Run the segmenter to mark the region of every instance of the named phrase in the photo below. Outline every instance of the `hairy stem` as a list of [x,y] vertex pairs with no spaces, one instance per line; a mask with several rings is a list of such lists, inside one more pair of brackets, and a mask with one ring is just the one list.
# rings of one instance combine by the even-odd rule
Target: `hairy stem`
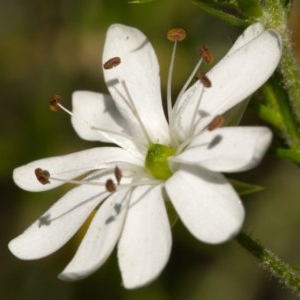
[[270,272],[273,276],[277,278],[281,284],[285,285],[287,288],[295,293],[299,296],[300,294],[300,278],[297,272],[293,268],[293,267],[287,264],[282,261],[274,254],[270,251],[264,248],[261,244],[254,240],[251,236],[244,232],[241,232],[236,238],[237,242],[244,248],[254,256],[261,262],[261,266]]
[[295,58],[293,51],[291,35],[288,25],[289,13],[291,8],[291,4],[284,6],[281,0],[271,0],[266,2],[266,6],[260,19],[261,22],[268,28],[273,28],[277,30],[280,34],[282,38],[283,46],[283,51],[280,66],[279,64],[279,69],[282,75],[285,88],[288,94],[291,107],[296,117],[298,123],[300,124],[300,67],[298,63]]

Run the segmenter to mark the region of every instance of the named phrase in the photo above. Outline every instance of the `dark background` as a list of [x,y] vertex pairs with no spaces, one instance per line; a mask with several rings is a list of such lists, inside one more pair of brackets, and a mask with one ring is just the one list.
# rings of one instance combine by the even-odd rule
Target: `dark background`
[[[188,1],[176,1],[166,0],[140,5],[128,5],[125,0],[106,1],[102,0],[77,1],[63,0],[44,1],[40,0],[0,0],[0,139],[0,185],[1,190],[0,211],[0,299],[33,300],[39,299],[48,300],[110,299],[123,300],[147,299],[166,300],[193,299],[234,300],[263,299],[288,300],[296,298],[260,267],[258,262],[233,241],[217,246],[206,245],[194,239],[178,221],[173,230],[173,248],[170,260],[162,275],[148,287],[132,291],[122,288],[115,252],[103,267],[93,275],[79,282],[68,283],[57,280],[57,275],[71,259],[82,236],[82,231],[62,249],[48,258],[37,261],[20,261],[8,252],[7,243],[26,228],[66,191],[65,187],[43,193],[31,193],[21,190],[13,184],[11,173],[14,168],[35,159],[74,152],[97,145],[80,140],[72,129],[68,116],[61,112],[54,114],[48,110],[48,98],[55,93],[62,95],[66,106],[70,108],[71,94],[74,90],[87,90],[106,92],[101,69],[101,56],[106,29],[112,23],[118,22],[137,27],[147,35],[157,51],[161,67],[163,95],[165,99],[166,80],[172,45],[166,40],[166,32],[173,27],[184,27],[188,34],[186,41],[180,44],[177,54],[173,84],[173,93],[178,92],[197,61],[197,47],[203,45],[209,46],[218,61],[224,55],[238,34],[237,30],[203,13]],[[288,162],[267,156],[262,165],[252,171],[234,177],[265,186],[265,191],[243,198],[247,214],[245,228],[288,263],[300,265],[300,169]],[[295,44],[295,50],[299,52],[300,31],[300,4],[295,1],[291,23]],[[258,124],[259,120],[249,110],[244,122]]]

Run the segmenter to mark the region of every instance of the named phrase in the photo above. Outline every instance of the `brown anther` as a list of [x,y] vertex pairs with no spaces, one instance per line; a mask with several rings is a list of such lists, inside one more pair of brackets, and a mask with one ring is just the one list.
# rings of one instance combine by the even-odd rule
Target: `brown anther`
[[115,184],[112,179],[108,179],[106,182],[105,186],[107,191],[112,193],[116,191],[116,187]]
[[198,76],[199,79],[204,86],[204,87],[209,88],[213,85],[212,84],[210,80],[206,75],[207,74],[200,73]]
[[50,183],[49,178],[50,178],[50,174],[49,171],[41,169],[42,168],[36,168],[35,170],[35,174],[37,179],[41,184],[46,185],[44,184],[48,184]]
[[216,129],[222,126],[225,120],[225,118],[221,115],[217,115],[208,126],[208,130],[211,131]]
[[200,54],[205,62],[205,63],[209,65],[213,63],[214,62],[214,58],[212,53],[211,52],[207,47],[203,46],[204,47],[200,47],[199,50]]
[[117,165],[114,170],[114,174],[117,181],[118,186],[119,185],[122,177],[122,173],[119,167]]
[[51,111],[57,112],[59,109],[59,104],[61,103],[62,97],[60,95],[54,94],[55,95],[51,96],[49,103],[49,107]]
[[109,70],[107,69],[111,69],[117,66],[121,63],[121,61],[120,57],[114,57],[110,59],[103,64],[104,69]]
[[173,42],[178,41],[183,41],[186,37],[186,33],[184,29],[180,28],[172,28],[174,29],[170,29],[167,34],[167,39]]

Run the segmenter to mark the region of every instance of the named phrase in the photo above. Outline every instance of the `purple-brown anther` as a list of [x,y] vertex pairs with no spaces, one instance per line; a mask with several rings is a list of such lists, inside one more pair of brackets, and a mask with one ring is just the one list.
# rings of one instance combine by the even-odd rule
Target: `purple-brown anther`
[[36,168],[35,170],[35,174],[37,179],[41,184],[46,185],[44,184],[49,184],[50,182],[49,177],[50,179],[50,175],[49,171],[41,169],[42,168]]
[[107,191],[112,193],[116,191],[116,187],[115,184],[112,179],[108,179],[106,182],[105,186]]
[[117,181],[118,186],[119,185],[122,177],[122,173],[119,167],[117,165],[114,170],[114,174]]
[[61,103],[62,97],[60,95],[54,94],[50,99],[49,103],[49,107],[51,111],[57,112],[59,109],[59,104]]
[[170,29],[167,34],[167,39],[173,42],[178,41],[183,41],[186,37],[186,33],[184,29],[180,28],[172,28],[174,29]]
[[221,115],[217,115],[208,126],[208,130],[211,131],[216,129],[220,127],[224,124],[225,118]]
[[211,52],[207,47],[203,46],[204,47],[200,47],[199,50],[201,56],[205,62],[205,63],[209,65],[213,63],[214,62],[214,58]]
[[204,86],[204,87],[208,88],[212,87],[210,86],[212,85],[210,80],[205,74],[201,73],[198,75],[198,77],[199,79]]
[[114,57],[110,59],[103,64],[104,69],[109,70],[107,69],[111,69],[117,66],[121,63],[121,61],[120,57]]

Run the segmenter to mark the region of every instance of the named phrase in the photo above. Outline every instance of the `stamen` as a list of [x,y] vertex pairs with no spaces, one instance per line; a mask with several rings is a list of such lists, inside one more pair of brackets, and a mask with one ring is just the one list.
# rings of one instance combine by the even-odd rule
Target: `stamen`
[[[176,100],[172,113],[172,118],[170,123],[171,131],[172,132],[175,125],[175,120],[173,120],[173,117],[180,115],[187,105],[180,100],[184,94],[195,75],[199,68],[203,60],[208,64],[213,63],[214,59],[212,54],[207,47],[200,47],[199,50],[201,57],[196,66],[192,72],[186,83],[185,83]],[[196,121],[196,119],[199,113],[199,109],[202,96],[204,89],[202,90],[195,106],[194,113],[192,119],[189,135],[191,136],[195,136],[195,131],[199,122],[201,118]],[[199,79],[203,85],[203,86],[207,88],[211,87],[211,82],[208,77],[204,74],[200,74]],[[188,141],[181,145],[182,149],[190,143]],[[195,87],[194,92],[198,91]]]
[[[184,85],[176,99],[175,104],[173,108],[171,121],[170,122],[171,132],[174,130],[172,130],[174,127],[174,123],[173,116],[181,115],[180,114],[178,111],[178,109],[183,109],[186,104],[182,103],[180,100],[187,89],[191,82],[194,78],[203,60],[203,58],[201,57],[195,67],[187,80]],[[201,98],[199,99],[197,107],[199,107]],[[181,103],[181,107],[178,108],[178,107]]]
[[149,144],[151,143],[151,139],[143,122],[139,114],[135,104],[131,96],[127,86],[125,80],[121,80],[118,75],[119,84],[120,83],[124,90],[126,94],[129,101],[129,104],[132,111],[137,120],[140,125],[147,140]]
[[[197,117],[199,114],[199,109],[202,96],[204,89],[202,89],[198,99],[196,100],[197,102],[194,109],[193,114],[191,118],[191,126],[189,130],[188,136],[185,140],[177,149],[177,153],[181,153],[190,143],[194,138],[195,138],[196,134],[195,132],[199,123],[201,119],[201,116],[199,117],[197,121],[196,122]],[[179,113],[178,114],[182,113],[181,110],[183,111],[187,106],[187,103],[183,103],[180,107],[179,109]]]
[[216,129],[220,127],[224,124],[225,118],[221,115],[217,115],[208,126],[208,130],[211,131]]
[[[128,101],[127,104],[130,109],[131,109],[133,114],[136,118],[142,129],[145,136],[149,143],[151,143],[151,140],[144,124],[139,115],[134,102],[130,94],[125,81],[121,79],[117,71],[116,72],[118,81],[123,89],[127,96]],[[113,57],[104,63],[103,66],[106,70],[112,69],[119,65],[121,62],[121,58],[119,57]]]
[[50,182],[49,177],[50,179],[50,175],[49,171],[41,169],[42,168],[36,168],[35,170],[35,174],[37,179],[41,184],[46,185],[44,184],[49,184]]
[[171,123],[172,105],[171,87],[172,77],[174,66],[175,57],[177,46],[177,42],[180,41],[184,40],[186,37],[186,33],[184,29],[178,28],[173,28],[175,29],[170,29],[167,34],[167,39],[173,42],[174,42],[169,69],[168,75],[167,86],[167,110],[169,123]]
[[115,192],[116,191],[116,187],[115,184],[112,179],[108,179],[106,182],[105,186],[107,191],[111,193]]
[[199,79],[204,86],[204,87],[209,88],[212,86],[210,79],[205,75],[207,74],[200,73],[198,76]]
[[123,177],[122,173],[119,167],[115,167],[114,169],[109,168],[100,170],[91,175],[83,179],[75,180],[69,179],[65,179],[51,176],[49,171],[41,168],[35,168],[35,174],[37,179],[42,185],[48,184],[53,181],[69,184],[73,184],[79,186],[85,185],[92,186],[96,186],[100,188],[104,188],[107,192],[112,193],[116,191],[117,187],[114,181],[110,178],[105,181],[104,180],[100,181],[99,180],[102,176],[106,176],[113,171],[119,188],[121,189],[126,188],[134,188],[138,186],[147,185],[156,185],[158,180],[151,178],[153,177],[145,178],[145,177],[140,180],[140,176],[134,177],[136,176],[130,176],[132,181],[121,185],[120,182]]
[[201,56],[205,62],[206,63],[209,65],[213,63],[214,62],[214,58],[211,52],[207,47],[203,46],[204,47],[200,47],[199,50]]
[[73,113],[64,107],[61,103],[62,97],[60,95],[56,95],[56,94],[52,96],[49,102],[49,107],[52,111],[56,112],[60,109],[61,109],[71,116],[73,115]]
[[[191,141],[192,140],[195,133],[196,128],[202,117],[199,110],[202,96],[204,92],[204,89],[202,88],[198,97],[196,99],[193,94],[197,92],[198,87],[192,87],[191,90],[191,94],[186,98],[191,99],[196,103],[193,103],[193,113],[191,117],[191,123],[190,121],[191,126],[190,126],[188,134],[189,138],[185,139],[185,142],[181,143],[178,149],[178,153],[180,153]],[[175,116],[175,117],[179,116],[183,114],[185,109],[187,109],[188,105],[192,105],[192,103],[188,103],[188,101],[181,101],[181,105],[180,106],[178,105],[179,101],[179,98],[178,98],[174,107],[172,117]],[[173,127],[174,129],[176,119],[172,119],[171,128],[171,132],[174,131]],[[200,63],[202,60],[201,58]]]
[[[79,117],[78,115],[74,115],[73,112],[64,107],[60,102],[61,98],[61,96],[57,95],[55,95],[51,97],[50,104],[50,108],[52,111],[56,111],[59,109],[61,109],[72,117],[77,119],[78,120],[83,124],[87,126],[92,130],[98,131],[99,133],[100,134],[111,142],[116,144],[123,148],[129,148],[125,145],[131,144],[130,143],[131,142],[135,145],[137,145],[141,148],[145,148],[145,152],[146,150],[146,146],[139,140],[127,135],[122,132],[118,132],[111,130],[94,126],[84,119]],[[136,153],[130,149],[129,150],[135,155],[137,154]],[[145,133],[149,141],[150,141],[149,136]],[[144,130],[145,132],[145,128],[142,126]],[[129,142],[128,144],[129,139],[131,141]],[[124,142],[123,140],[125,140],[125,144]]]
[[121,61],[120,57],[114,57],[110,59],[103,64],[104,69],[109,70],[107,69],[111,69],[117,66],[121,63]]
[[167,36],[168,40],[173,41],[171,42],[183,41],[186,37],[186,33],[184,29],[180,28],[173,28],[168,31]]
[[57,181],[63,183],[72,184],[80,186],[80,185],[101,186],[106,186],[106,183],[101,182],[97,181],[93,181],[93,180],[101,177],[102,176],[106,176],[108,172],[111,172],[111,169],[106,169],[102,170],[93,176],[80,180],[65,179],[51,176],[49,171],[41,169],[42,168],[37,168],[35,171],[36,176],[41,183],[46,184],[46,183],[50,183],[50,179],[52,181]]
[[59,95],[55,94],[52,96],[51,97],[49,103],[49,107],[51,111],[57,112],[59,109],[59,105],[62,99],[63,98]]
[[117,165],[114,170],[114,174],[117,181],[118,186],[119,185],[122,177],[122,173],[119,167]]

